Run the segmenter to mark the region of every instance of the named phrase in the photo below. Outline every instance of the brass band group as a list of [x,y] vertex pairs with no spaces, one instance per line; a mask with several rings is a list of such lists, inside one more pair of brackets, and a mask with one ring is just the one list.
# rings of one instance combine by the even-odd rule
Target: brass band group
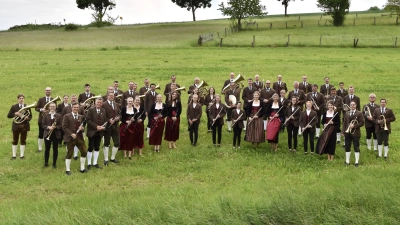
[[[244,83],[246,79],[241,75],[236,76],[232,71],[229,78],[225,81],[219,95],[216,89],[197,77],[187,91],[188,96],[186,119],[191,145],[196,146],[198,142],[199,126],[204,109],[207,117],[207,131],[212,134],[212,142],[215,147],[220,147],[223,128],[226,121],[228,131],[233,133],[232,146],[240,149],[243,132],[245,141],[251,142],[253,147],[257,148],[261,142],[269,142],[272,151],[277,152],[280,133],[287,131],[287,145],[290,152],[297,152],[299,135],[303,137],[303,149],[305,154],[327,154],[330,161],[334,158],[336,145],[340,143],[343,135],[346,154],[346,165],[350,164],[351,146],[353,145],[355,160],[354,165],[359,166],[361,127],[365,127],[367,149],[378,151],[377,156],[387,158],[389,149],[389,135],[391,131],[390,123],[396,120],[392,110],[386,107],[386,98],[381,98],[377,103],[375,94],[371,93],[368,100],[361,108],[360,99],[355,93],[354,85],[345,90],[343,81],[336,87],[331,84],[329,78],[325,76],[323,85],[311,84],[304,75],[301,81],[294,81],[292,90],[288,91],[288,85],[279,74],[275,82],[261,80],[259,75],[247,79],[247,87]],[[164,97],[157,91],[161,88],[145,78],[143,87],[139,88],[137,83],[130,81],[126,91],[120,90],[118,80],[108,87],[105,95],[96,95],[90,91],[90,84],[84,85],[85,91],[79,95],[51,97],[51,87],[46,87],[44,96],[31,105],[25,104],[25,97],[22,93],[17,96],[18,103],[11,107],[7,117],[13,119],[12,126],[13,137],[12,148],[12,159],[16,159],[19,141],[20,158],[24,159],[26,140],[32,117],[31,107],[38,112],[38,152],[42,152],[44,143],[44,167],[49,167],[50,149],[53,149],[52,167],[56,168],[59,146],[65,144],[67,151],[65,161],[67,175],[71,175],[71,159],[77,160],[80,151],[80,172],[84,173],[93,168],[101,168],[98,162],[101,142],[103,142],[104,166],[119,162],[116,158],[118,150],[122,150],[125,158],[131,158],[135,148],[141,157],[146,138],[155,152],[159,152],[163,138],[167,142],[170,149],[176,148],[180,134],[182,107],[181,96],[187,89],[177,84],[176,75],[171,75],[171,82],[165,85]],[[86,147],[85,135],[88,139]]]

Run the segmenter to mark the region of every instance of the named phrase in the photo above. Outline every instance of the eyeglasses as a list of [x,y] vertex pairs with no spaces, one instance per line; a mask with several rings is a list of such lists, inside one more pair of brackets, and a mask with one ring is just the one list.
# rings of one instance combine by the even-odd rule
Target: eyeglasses
[[45,90],[48,91],[52,91],[50,90]]
[[265,84],[269,84],[271,83],[267,83]]

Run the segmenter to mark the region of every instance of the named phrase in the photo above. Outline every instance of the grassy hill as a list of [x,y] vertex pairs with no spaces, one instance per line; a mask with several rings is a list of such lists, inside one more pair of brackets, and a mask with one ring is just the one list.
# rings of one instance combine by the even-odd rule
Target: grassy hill
[[[400,139],[398,122],[392,123],[389,157],[386,161],[376,158],[376,152],[366,150],[364,129],[362,129],[360,167],[354,167],[354,153],[351,166],[344,166],[344,150],[337,144],[335,160],[328,163],[326,156],[304,155],[302,137],[295,155],[287,150],[287,133],[280,134],[278,153],[272,153],[267,142],[255,149],[242,140],[241,149],[231,148],[232,133],[227,133],[224,125],[221,149],[213,147],[210,133],[206,132],[205,113],[201,120],[199,146],[190,146],[184,112],[181,118],[180,138],[177,149],[170,150],[164,142],[159,154],[154,153],[146,140],[143,159],[134,155],[132,160],[124,159],[121,152],[116,156],[121,163],[80,175],[77,160],[71,164],[72,177],[65,176],[64,148],[60,149],[57,169],[43,169],[43,154],[37,154],[37,113],[33,111],[33,118],[27,142],[26,159],[11,161],[11,119],[0,120],[0,224],[295,224],[398,224],[400,205],[398,170]],[[396,35],[396,25],[363,25],[343,28],[309,26],[306,21],[317,21],[321,15],[299,15],[304,18],[304,28],[265,28],[270,22],[283,24],[287,21],[295,22],[298,18],[268,17],[262,20],[257,19],[259,30],[253,28],[223,37],[228,48],[219,48],[212,42],[196,48],[198,35],[211,32],[219,32],[230,25],[227,20],[219,20],[198,22],[82,29],[75,32],[59,30],[0,33],[0,88],[3,92],[3,101],[0,113],[5,116],[19,93],[25,93],[27,105],[42,97],[46,86],[52,87],[53,95],[80,94],[85,83],[90,83],[94,93],[102,95],[114,80],[118,80],[121,88],[126,89],[129,81],[134,80],[142,86],[144,77],[160,84],[163,89],[171,74],[176,74],[178,83],[188,87],[197,76],[220,91],[231,70],[248,78],[260,73],[261,79],[275,81],[278,74],[282,74],[290,89],[293,81],[306,74],[312,83],[322,84],[324,76],[329,76],[334,85],[345,81],[345,86],[354,85],[362,104],[366,104],[369,93],[374,92],[378,99],[386,97],[395,114],[400,111],[397,86],[399,82],[400,57],[397,48],[342,48],[340,44],[328,48],[281,46],[279,41],[274,48],[265,48],[272,39],[259,44],[259,35],[284,36],[295,31],[301,36],[326,34],[330,36],[342,36],[374,33],[376,38],[382,35]],[[359,20],[374,18],[373,14],[359,14]],[[256,37],[256,48],[249,47],[253,33]],[[182,101],[186,103],[188,95],[182,94]],[[99,163],[104,159],[101,151]]]

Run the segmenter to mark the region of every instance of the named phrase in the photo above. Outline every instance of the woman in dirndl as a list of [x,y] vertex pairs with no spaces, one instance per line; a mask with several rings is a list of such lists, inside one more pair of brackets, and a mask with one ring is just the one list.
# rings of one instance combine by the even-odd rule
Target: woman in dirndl
[[318,154],[327,154],[328,158],[329,161],[333,161],[335,153],[336,145],[336,131],[339,130],[340,124],[340,119],[337,113],[334,109],[334,104],[331,100],[327,102],[327,106],[328,110],[322,116],[321,124],[324,126],[323,131],[320,136],[317,142],[317,145],[316,150]]
[[272,96],[273,102],[267,106],[266,110],[266,114],[267,118],[269,118],[267,122],[266,139],[271,145],[271,149],[275,152],[277,151],[279,138],[279,133],[281,122],[280,117],[284,116],[284,112],[282,109],[282,105],[280,101],[279,102],[279,97],[277,93]]
[[180,117],[182,110],[182,105],[180,101],[178,99],[178,94],[175,90],[171,95],[171,99],[167,102],[167,111],[168,111],[166,120],[165,133],[164,140],[168,141],[168,145],[170,149],[172,148],[176,148],[176,142],[179,138],[180,118]]
[[260,95],[261,94],[257,91],[256,90],[253,94],[253,101],[249,103],[247,108],[246,111],[247,119],[248,117],[248,122],[246,130],[245,140],[248,142],[252,142],[253,148],[256,144],[258,146],[260,142],[265,142],[264,128],[263,123],[263,116],[266,108],[264,102],[259,99]]
[[168,112],[167,105],[162,102],[162,97],[159,93],[156,97],[156,102],[151,106],[149,114],[149,120],[151,120],[150,126],[151,126],[149,142],[149,145],[154,145],[154,151],[156,152],[160,152],[160,148],[162,140],[164,128],[165,126],[165,122],[164,118],[166,117]]

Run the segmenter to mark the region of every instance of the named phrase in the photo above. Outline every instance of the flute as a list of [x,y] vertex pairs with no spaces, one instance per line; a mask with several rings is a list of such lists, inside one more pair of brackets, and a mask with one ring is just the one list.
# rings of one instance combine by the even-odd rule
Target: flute
[[256,112],[256,114],[252,117],[251,118],[251,119],[248,124],[249,126],[253,120],[254,117],[257,116],[260,111],[261,111],[262,107]]
[[283,125],[285,125],[290,119],[290,117],[291,117],[297,112],[300,107],[298,107],[292,114],[291,116],[288,117]]
[[312,119],[311,121],[310,119],[310,122],[303,128],[302,129],[301,134],[306,130],[308,125],[310,125],[312,121],[314,120],[316,116],[315,115]]
[[232,127],[235,125],[238,120],[242,117],[243,113],[241,114],[240,114],[236,120],[237,121],[232,123]]
[[222,106],[221,109],[219,113],[217,115],[211,126],[213,126],[215,122],[218,118],[222,110]]
[[329,124],[335,117],[338,113],[339,112],[336,112],[333,117],[329,120],[326,126],[324,126],[324,129],[323,127],[322,131],[322,133],[325,129]]
[[[279,114],[280,110],[282,109],[284,105],[282,105],[279,109],[275,114],[275,115]],[[275,117],[272,119],[268,120],[267,124],[268,123],[269,123],[275,118],[277,118]]]

